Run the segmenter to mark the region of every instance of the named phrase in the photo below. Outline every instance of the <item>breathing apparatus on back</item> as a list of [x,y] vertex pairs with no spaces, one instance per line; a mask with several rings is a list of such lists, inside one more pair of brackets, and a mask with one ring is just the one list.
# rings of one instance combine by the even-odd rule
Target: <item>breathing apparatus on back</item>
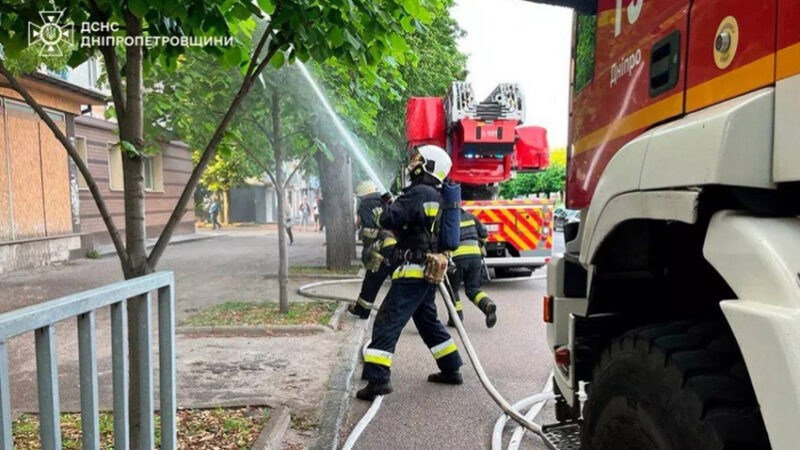
[[[437,252],[432,258],[444,256],[441,252],[453,251],[458,247],[460,240],[460,213],[461,191],[459,184],[450,182],[446,179],[452,166],[452,162],[449,155],[441,148],[433,145],[424,145],[416,148],[408,167],[408,171],[412,185],[423,184],[439,187],[442,194],[442,203],[432,231],[436,242]],[[441,281],[439,275],[443,276],[442,270],[446,270],[446,257],[444,257],[444,265],[440,259],[426,263],[426,277],[429,281],[437,283]],[[435,274],[427,274],[429,268],[436,266]]]

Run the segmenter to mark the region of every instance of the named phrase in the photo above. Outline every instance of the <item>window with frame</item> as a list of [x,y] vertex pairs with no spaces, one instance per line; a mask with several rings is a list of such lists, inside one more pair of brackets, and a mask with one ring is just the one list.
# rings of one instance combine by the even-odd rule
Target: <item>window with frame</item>
[[123,176],[122,159],[121,149],[119,145],[108,143],[108,156],[109,178],[109,188],[113,191],[122,191],[124,188]]
[[576,93],[581,91],[585,87],[590,84],[594,76],[595,68],[595,58],[597,17],[596,13],[591,13],[577,12],[576,17],[576,29],[574,57],[574,88]]
[[[80,158],[84,163],[88,165],[88,157],[87,138],[80,136],[75,136],[75,146]],[[83,175],[78,171],[77,177],[77,181],[79,189],[84,190],[88,190],[88,185]]]
[[143,159],[143,171],[144,183],[146,191],[163,192],[164,190],[163,177],[163,159],[161,154],[150,156]]

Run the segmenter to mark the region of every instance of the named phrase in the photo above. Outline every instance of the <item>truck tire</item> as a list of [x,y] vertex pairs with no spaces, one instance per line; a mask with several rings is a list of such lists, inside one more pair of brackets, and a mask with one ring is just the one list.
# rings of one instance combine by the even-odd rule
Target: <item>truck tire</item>
[[757,450],[770,448],[769,441],[747,370],[734,338],[726,325],[718,322],[683,321],[649,326],[633,330],[612,341],[602,353],[593,373],[593,379],[589,386],[589,397],[584,409],[583,450],[651,449],[668,450]]

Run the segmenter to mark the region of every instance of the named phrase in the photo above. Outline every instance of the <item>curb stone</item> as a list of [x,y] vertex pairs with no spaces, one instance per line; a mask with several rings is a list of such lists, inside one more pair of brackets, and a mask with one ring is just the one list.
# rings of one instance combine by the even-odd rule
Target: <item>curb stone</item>
[[251,448],[251,450],[279,450],[281,449],[284,436],[290,425],[290,416],[288,408],[281,406],[276,408],[270,416],[266,426],[262,431],[258,438]]
[[[214,235],[199,233],[192,233],[185,235],[181,235],[174,238],[168,243],[168,246],[178,245],[188,243],[212,239],[222,236],[226,236],[223,234]],[[98,258],[105,258],[116,254],[116,251],[112,245],[105,245],[103,246],[99,246],[95,249],[98,253]],[[146,242],[146,249],[152,249],[155,245],[155,239],[151,242]]]
[[287,335],[294,336],[316,334],[331,332],[332,331],[327,325],[269,325],[265,326],[186,326],[176,327],[175,333],[181,335],[208,335],[236,337],[240,336],[261,337],[275,335]]
[[[357,274],[336,274],[314,273],[310,273],[306,274],[292,274],[288,275],[288,279],[293,281],[302,280],[314,279],[335,280],[340,280],[357,278],[360,276]],[[264,275],[263,279],[277,279],[279,275],[275,274],[268,274]]]
[[357,320],[353,317],[344,318],[353,325],[349,338],[340,348],[338,354],[338,360],[329,379],[328,388],[323,400],[323,406],[320,416],[320,422],[318,430],[318,437],[312,446],[310,450],[323,450],[336,449],[339,438],[339,429],[347,413],[351,396],[353,375],[359,361],[361,347],[366,333],[369,320]]
[[332,315],[329,321],[327,326],[334,331],[337,331],[338,329],[341,318],[345,311],[348,306],[348,304],[344,302],[340,302],[338,307]]

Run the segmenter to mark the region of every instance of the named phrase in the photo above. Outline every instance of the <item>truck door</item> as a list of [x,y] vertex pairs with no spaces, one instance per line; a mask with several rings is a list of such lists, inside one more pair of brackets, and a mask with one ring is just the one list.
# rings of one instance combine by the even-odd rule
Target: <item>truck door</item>
[[589,204],[598,180],[609,161],[620,148],[652,126],[684,112],[685,64],[690,0],[596,0],[596,8],[584,8],[576,13],[573,61],[573,82],[568,180],[568,206],[578,210]]
[[[689,42],[687,72],[686,111],[692,112],[775,83],[775,46],[777,30],[777,10],[778,0],[693,0],[690,15]],[[800,19],[795,14],[793,18],[795,30],[800,24]]]

